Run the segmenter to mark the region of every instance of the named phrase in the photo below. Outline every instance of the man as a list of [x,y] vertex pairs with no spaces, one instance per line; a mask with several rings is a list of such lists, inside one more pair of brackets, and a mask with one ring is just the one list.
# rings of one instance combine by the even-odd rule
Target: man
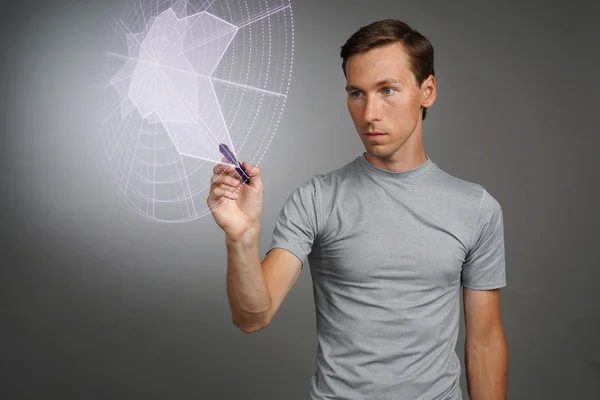
[[213,185],[207,201],[219,226],[225,231],[228,255],[227,288],[234,323],[245,332],[255,332],[267,326],[298,277],[306,258],[309,262],[314,288],[318,340],[317,368],[311,381],[311,399],[368,399],[447,400],[463,398],[459,385],[461,367],[455,349],[458,332],[460,295],[462,288],[466,325],[466,368],[469,397],[473,400],[506,399],[507,348],[500,316],[499,288],[506,286],[502,210],[499,204],[481,185],[458,179],[442,171],[423,151],[422,123],[436,96],[432,46],[426,38],[401,21],[383,20],[364,27],[351,36],[341,50],[342,66],[347,82],[348,108],[366,152],[338,170],[313,177],[292,193],[280,213],[269,251],[261,264],[258,247],[263,190],[260,167],[242,163],[251,176],[249,184],[241,184],[232,167],[222,164],[214,168]]

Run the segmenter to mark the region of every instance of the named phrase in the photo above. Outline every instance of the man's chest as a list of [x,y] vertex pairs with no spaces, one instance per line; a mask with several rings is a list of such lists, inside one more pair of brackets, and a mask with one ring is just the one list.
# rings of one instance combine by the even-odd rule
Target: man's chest
[[385,284],[391,282],[403,282],[413,284],[417,287],[445,287],[459,283],[462,266],[467,254],[466,240],[470,229],[459,222],[461,218],[454,218],[451,210],[437,210],[424,204],[377,204],[366,206],[361,202],[345,201],[343,206],[332,211],[327,224],[315,244],[311,258],[316,272],[325,274],[349,283],[372,284]]

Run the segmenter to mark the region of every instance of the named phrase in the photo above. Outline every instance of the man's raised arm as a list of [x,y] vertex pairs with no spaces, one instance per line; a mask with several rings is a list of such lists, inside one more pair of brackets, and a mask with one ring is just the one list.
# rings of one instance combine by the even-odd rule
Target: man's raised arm
[[248,184],[242,184],[242,179],[231,165],[220,164],[215,167],[211,179],[211,188],[207,201],[217,225],[226,233],[227,261],[227,292],[234,324],[243,331],[248,333],[260,330],[267,326],[295,282],[301,269],[301,262],[297,257],[285,250],[277,248],[268,253],[261,264],[259,254],[260,218],[262,211],[263,188],[260,168],[244,161],[243,166],[250,177]]

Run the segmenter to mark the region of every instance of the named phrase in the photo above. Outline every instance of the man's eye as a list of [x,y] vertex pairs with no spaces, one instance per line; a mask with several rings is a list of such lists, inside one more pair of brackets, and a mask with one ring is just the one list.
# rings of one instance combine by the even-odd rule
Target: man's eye
[[391,94],[393,94],[391,93],[395,90],[391,88],[384,88],[384,93],[388,95]]
[[359,97],[360,95],[360,91],[355,91],[350,94],[354,97]]

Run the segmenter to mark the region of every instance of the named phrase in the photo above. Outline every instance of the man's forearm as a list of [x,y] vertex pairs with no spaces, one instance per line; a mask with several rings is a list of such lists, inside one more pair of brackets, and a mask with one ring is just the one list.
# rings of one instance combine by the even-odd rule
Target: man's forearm
[[490,335],[489,339],[482,341],[471,340],[467,337],[465,344],[465,361],[467,374],[466,374],[469,396],[471,400],[505,400],[507,396],[507,372],[508,354],[506,341],[502,329],[498,329],[497,331]]
[[259,254],[258,233],[242,241],[226,241],[228,258],[227,277],[227,292],[234,323],[245,332],[252,332],[263,328],[268,315],[271,303],[270,297],[262,269]]

